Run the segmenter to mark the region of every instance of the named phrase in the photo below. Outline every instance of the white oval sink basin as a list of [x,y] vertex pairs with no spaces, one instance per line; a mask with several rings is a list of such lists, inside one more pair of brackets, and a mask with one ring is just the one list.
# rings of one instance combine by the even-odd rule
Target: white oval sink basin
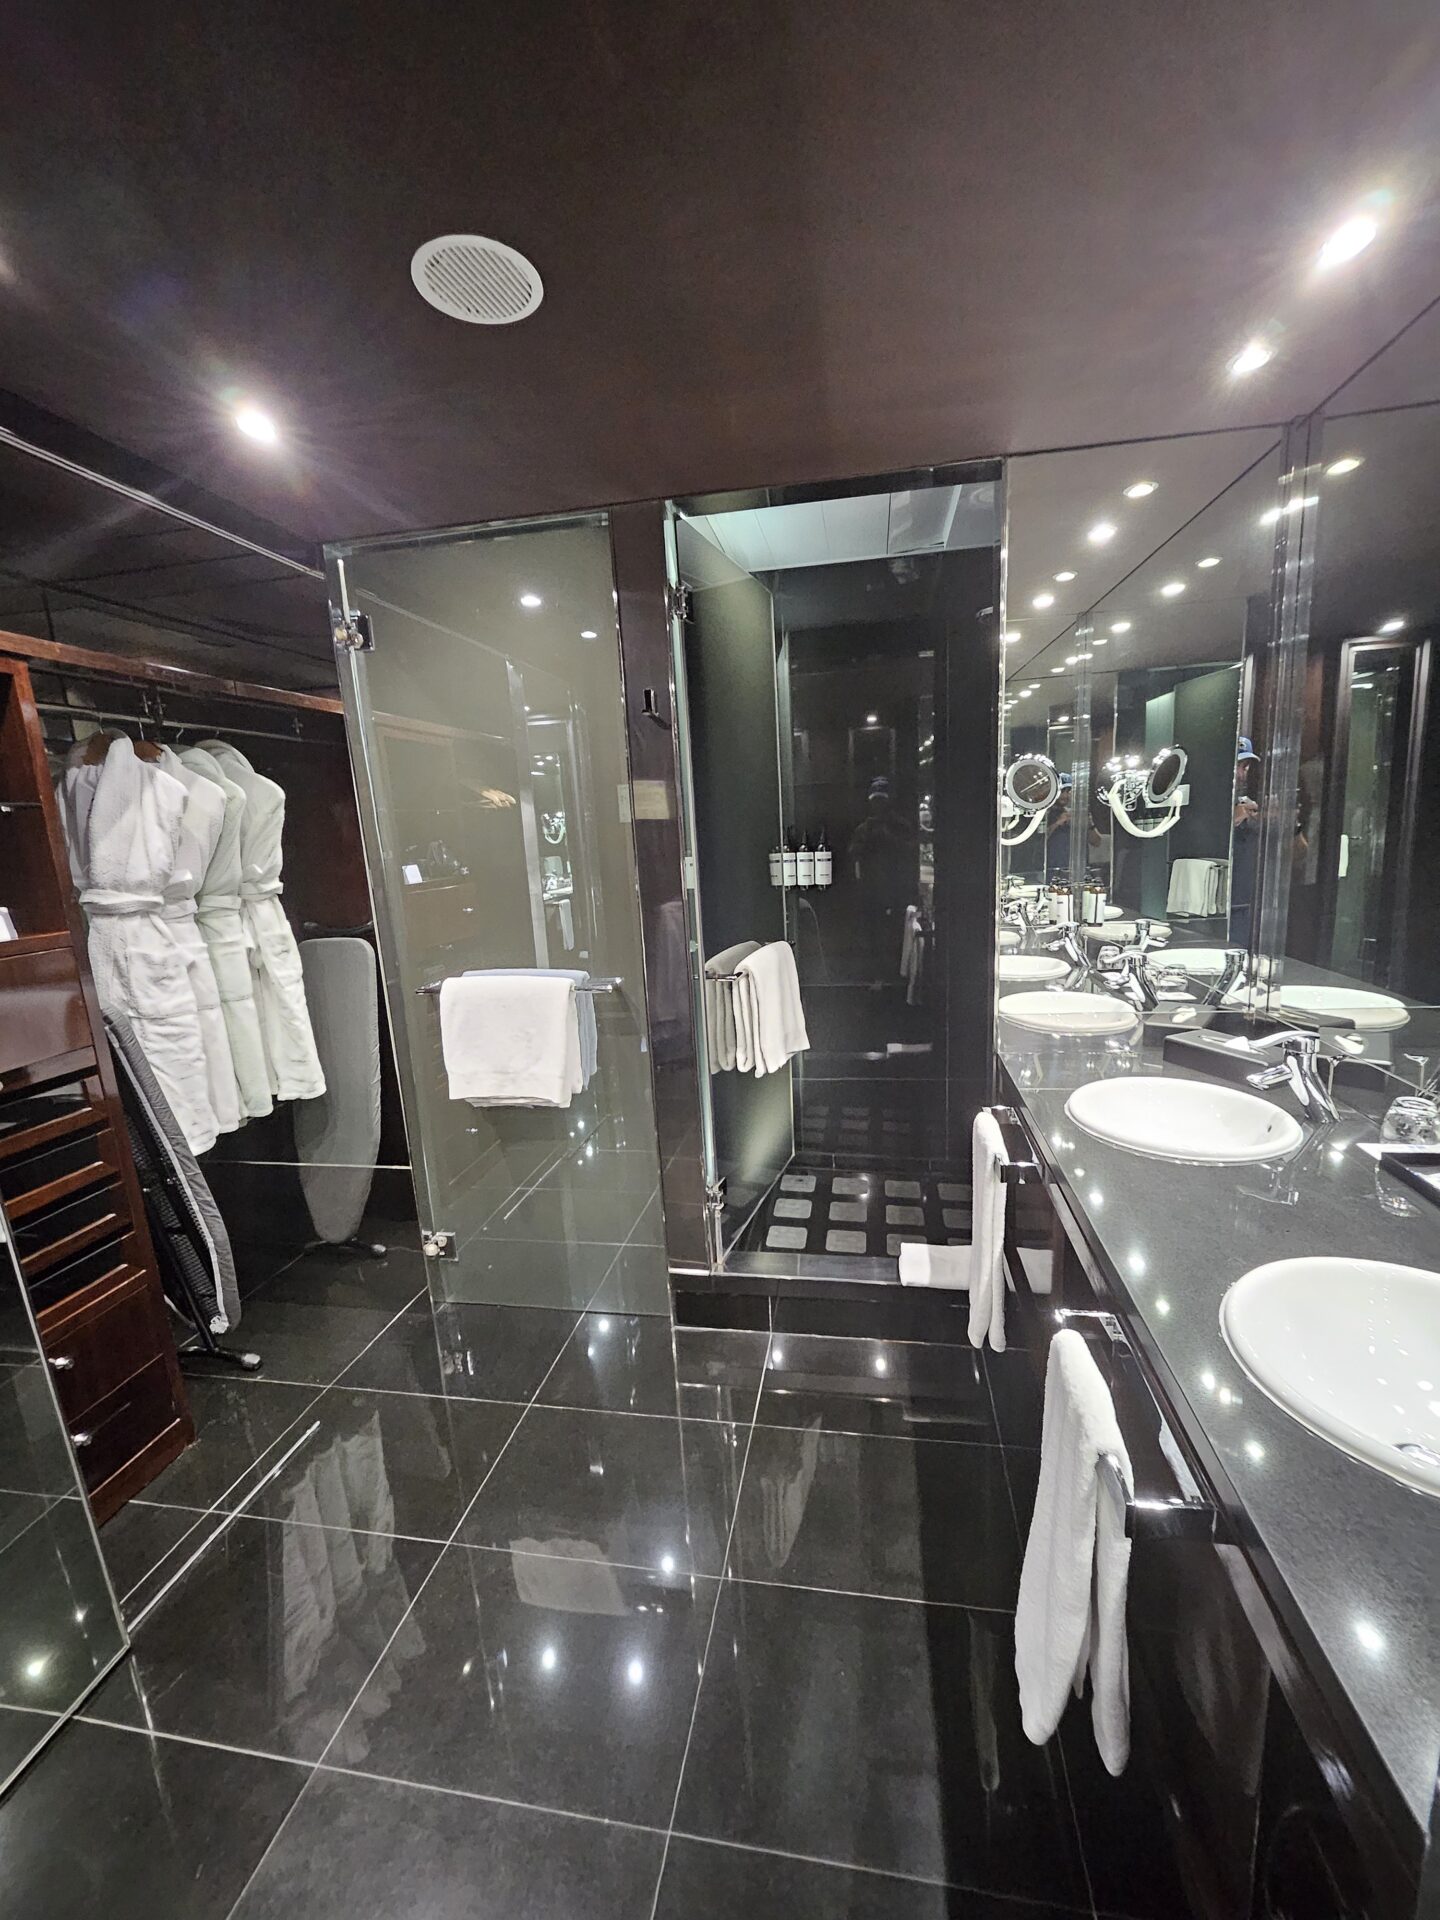
[[1351,1020],[1358,1031],[1381,1031],[1398,1029],[1408,1023],[1411,1014],[1405,1004],[1392,996],[1368,990],[1294,984],[1281,986],[1279,998],[1280,1013],[1303,1019],[1308,1015],[1327,1015]]
[[1115,1145],[1152,1157],[1199,1164],[1239,1164],[1273,1159],[1293,1151],[1304,1140],[1301,1125],[1286,1111],[1239,1089],[1195,1081],[1149,1076],[1131,1079],[1108,1079],[1088,1083],[1070,1095],[1064,1111],[1077,1126]]
[[1440,1495],[1440,1275],[1421,1269],[1352,1258],[1318,1257],[1281,1260],[1250,1270],[1226,1292],[1219,1315],[1225,1339],[1246,1373],[1291,1416],[1355,1458],[1418,1490]]
[[1104,1035],[1131,1031],[1140,1018],[1133,1006],[1115,996],[1074,991],[1030,991],[1003,995],[997,1004],[1000,1014],[1025,1030],[1061,1036]]
[[1048,982],[1064,978],[1071,970],[1070,963],[1053,955],[1000,955],[997,964],[997,977],[1002,982]]
[[1016,948],[1020,945],[1021,938],[1020,933],[1012,929],[1000,929],[997,933],[997,946],[1001,952]]

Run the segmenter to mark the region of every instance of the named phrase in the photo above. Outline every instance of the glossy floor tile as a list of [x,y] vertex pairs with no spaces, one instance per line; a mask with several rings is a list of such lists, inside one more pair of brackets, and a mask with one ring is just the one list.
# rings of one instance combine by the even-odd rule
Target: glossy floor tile
[[[85,1716],[288,1757],[316,1761],[380,1658],[437,1554],[433,1544],[241,1517],[230,1526],[145,1619],[134,1636],[132,1655],[87,1704]],[[375,1684],[393,1680],[417,1650],[401,1635],[391,1649]]]
[[431,1276],[449,1304],[503,1305],[525,1311],[566,1311],[573,1317],[589,1304],[614,1264],[617,1252],[616,1244],[544,1242],[506,1236],[498,1219],[470,1238],[461,1238],[461,1260],[447,1264],[447,1272]]
[[123,1640],[84,1504],[79,1499],[55,1501],[0,1554],[0,1705],[64,1712],[70,1710],[120,1652]]
[[720,1574],[743,1458],[743,1433],[723,1423],[535,1406],[527,1412],[466,1518],[460,1537],[471,1545],[539,1552],[675,1573]]
[[224,1920],[305,1781],[306,1770],[279,1762],[71,1721],[0,1803],[0,1847],[7,1912],[47,1920]]
[[53,1499],[42,1493],[13,1492],[0,1490],[0,1554],[4,1551],[39,1518],[47,1511]]
[[678,1412],[694,1417],[749,1422],[753,1414],[767,1344],[764,1336],[672,1328],[668,1318],[594,1311],[583,1315],[538,1395],[542,1404],[672,1416]]
[[236,1331],[237,1343],[261,1354],[265,1366],[261,1375],[232,1377],[328,1386],[393,1319],[395,1309],[306,1302],[274,1297],[267,1288],[246,1299],[240,1326]]
[[755,1429],[731,1549],[730,1570],[743,1578],[994,1608],[1014,1608],[1019,1576],[1019,1543],[1000,1448],[986,1445],[957,1446],[823,1431],[818,1427]]
[[647,1920],[664,1840],[662,1834],[324,1770],[314,1775],[235,1912],[234,1920],[357,1920],[357,1916],[415,1916],[424,1920]]
[[59,1715],[0,1705],[0,1782],[4,1781],[29,1758],[58,1725]]
[[653,1239],[641,1240],[637,1233],[631,1242],[619,1249],[594,1294],[586,1304],[594,1310],[653,1316],[668,1322],[670,1315],[670,1294],[668,1262],[663,1246]]
[[117,1596],[123,1603],[178,1544],[205,1519],[202,1510],[131,1501],[99,1529],[100,1549]]
[[500,1455],[524,1409],[518,1404],[458,1400],[335,1387],[322,1394],[307,1411],[296,1432],[318,1429],[246,1507],[249,1514],[352,1531],[405,1534],[444,1542],[451,1536],[473,1496]]
[[942,1440],[993,1440],[997,1438],[988,1387],[979,1355],[973,1349],[806,1334],[787,1334],[772,1341],[757,1418],[761,1424],[807,1426],[818,1420],[821,1427],[865,1433],[898,1434]]
[[383,1310],[392,1315],[408,1304],[427,1286],[425,1261],[418,1244],[418,1231],[412,1223],[402,1244],[388,1244],[384,1256],[370,1256],[351,1248],[326,1248],[303,1254],[265,1281],[247,1298],[238,1333],[248,1334],[248,1315],[263,1303],[282,1301],[313,1307]]
[[366,1688],[339,1731],[327,1761],[383,1776],[489,1794],[550,1808],[664,1827],[674,1800],[716,1583],[616,1569],[599,1563],[452,1547],[447,1549],[406,1622],[407,1645]]
[[1038,1448],[1040,1443],[1044,1395],[1044,1356],[1011,1346],[1003,1354],[987,1350],[982,1357],[990,1389],[1000,1438],[1007,1447]]
[[871,1871],[862,1871],[676,1836],[671,1839],[654,1920],[733,1920],[733,1916],[790,1916],[802,1920],[1082,1920],[1081,1912],[963,1891]]
[[579,1315],[552,1309],[480,1305],[446,1305],[433,1311],[422,1302],[401,1316],[345,1374],[337,1384],[481,1399],[526,1402],[532,1397],[571,1334]]
[[317,1397],[314,1387],[216,1375],[203,1378],[187,1377],[186,1388],[196,1428],[196,1441],[144,1489],[143,1499],[160,1504],[207,1507],[225,1497]]
[[1057,1769],[1022,1736],[1014,1678],[1012,1624],[1008,1616],[730,1582],[722,1590],[676,1820],[680,1831],[939,1880],[982,1891],[1080,1905],[1084,1889],[1069,1804]]

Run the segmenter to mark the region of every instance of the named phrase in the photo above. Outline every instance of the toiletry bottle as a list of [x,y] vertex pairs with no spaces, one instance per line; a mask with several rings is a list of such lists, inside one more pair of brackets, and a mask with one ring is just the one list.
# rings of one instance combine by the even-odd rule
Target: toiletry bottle
[[770,884],[778,889],[783,883],[783,861],[784,857],[783,848],[778,844],[771,852],[769,856]]
[[788,888],[797,886],[797,834],[792,828],[786,835],[782,864],[783,885]]
[[824,824],[822,823],[817,834],[814,857],[815,865],[815,883],[817,887],[828,887],[832,881],[832,853]]
[[797,885],[802,888],[814,887],[816,878],[815,855],[810,843],[808,831],[802,837],[797,854]]

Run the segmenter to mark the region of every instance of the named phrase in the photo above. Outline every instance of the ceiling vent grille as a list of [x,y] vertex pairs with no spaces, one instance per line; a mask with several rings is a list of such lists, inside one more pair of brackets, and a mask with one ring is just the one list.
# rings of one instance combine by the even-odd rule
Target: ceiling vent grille
[[448,316],[471,324],[502,325],[516,322],[536,311],[543,297],[543,285],[537,269],[522,254],[500,242],[478,235],[452,234],[429,240],[416,251],[411,262],[411,278],[424,300]]

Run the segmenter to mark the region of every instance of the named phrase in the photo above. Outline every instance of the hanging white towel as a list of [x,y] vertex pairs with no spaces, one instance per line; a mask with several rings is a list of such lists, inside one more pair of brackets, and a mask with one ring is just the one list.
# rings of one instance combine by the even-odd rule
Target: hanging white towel
[[211,754],[198,747],[187,747],[178,755],[183,765],[217,784],[226,801],[223,823],[202,879],[197,902],[197,922],[212,961],[244,1117],[264,1117],[274,1109],[254,988],[248,940],[241,913],[241,832],[247,797]]
[[787,942],[779,941],[764,945],[737,964],[735,988],[737,1036],[737,1065],[742,1025],[748,1028],[749,1051],[757,1078],[780,1070],[792,1056],[809,1047],[794,955]]
[[972,1130],[972,1243],[971,1248],[969,1337],[973,1347],[983,1347],[987,1338],[995,1351],[1004,1351],[1006,1343],[1004,1321],[1006,1288],[1004,1254],[1006,1194],[1000,1171],[1005,1151],[999,1127],[993,1116],[983,1109],[977,1115]]
[[1066,1328],[1052,1338],[1047,1364],[1039,1485],[1025,1553],[1016,1612],[1016,1669],[1024,1730],[1031,1742],[1043,1745],[1057,1729],[1071,1689],[1082,1694],[1087,1670],[1092,1683],[1092,1725],[1102,1760],[1113,1776],[1123,1772],[1129,1753],[1128,1650],[1124,1617],[1131,1545],[1116,1507],[1100,1480],[1099,1457],[1108,1452],[1118,1459],[1127,1489],[1133,1490],[1133,1477],[1108,1388],[1081,1335]]
[[901,1245],[899,1256],[899,1277],[903,1285],[932,1287],[939,1289],[964,1290],[969,1287],[972,1248],[968,1246],[942,1246],[916,1242],[906,1242]]
[[583,1085],[579,1028],[574,984],[569,975],[538,971],[531,973],[481,973],[445,979],[440,992],[441,1037],[450,1097],[480,1106],[517,1105],[566,1108]]
[[569,980],[576,986],[576,1011],[578,1024],[581,1064],[581,1090],[589,1085],[598,1067],[598,1027],[594,994],[581,990],[590,984],[591,974],[585,969],[470,969],[462,977],[471,978],[487,973],[497,977],[508,975],[523,977],[551,976]]
[[708,1044],[709,1066],[711,1072],[735,1070],[737,1064],[737,1036],[734,997],[734,973],[740,962],[759,950],[759,942],[744,941],[727,948],[707,961],[704,968],[704,1004]]

